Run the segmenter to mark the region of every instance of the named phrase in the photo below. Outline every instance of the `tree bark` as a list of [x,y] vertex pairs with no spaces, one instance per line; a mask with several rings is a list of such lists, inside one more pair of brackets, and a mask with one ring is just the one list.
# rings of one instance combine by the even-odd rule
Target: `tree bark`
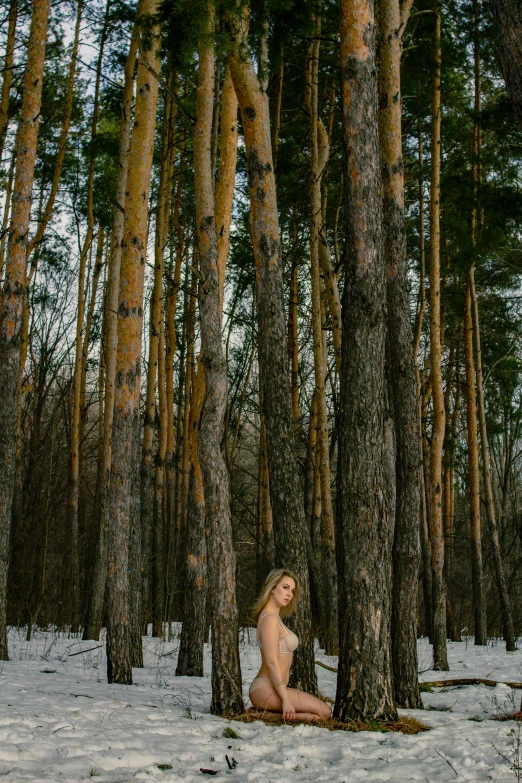
[[334,520],[331,491],[331,479],[329,455],[329,435],[325,383],[327,369],[323,341],[323,322],[321,310],[321,287],[319,253],[319,235],[322,218],[321,181],[324,168],[320,169],[318,134],[318,69],[320,34],[320,17],[315,17],[315,37],[307,49],[305,100],[309,118],[311,155],[310,186],[310,257],[312,324],[315,389],[317,412],[317,435],[315,461],[321,484],[321,532],[322,566],[324,601],[323,607],[325,614],[321,617],[323,642],[326,655],[335,655],[338,649],[337,599],[337,576],[335,558],[335,543]]
[[[160,39],[158,26],[154,24],[151,30],[150,48],[146,49],[142,42],[139,61],[134,127],[130,144],[122,249],[118,313],[117,350],[110,489],[108,507],[108,572],[107,595],[108,622],[107,627],[107,661],[109,682],[127,684],[132,682],[131,647],[129,620],[132,608],[129,604],[130,594],[129,571],[129,541],[133,516],[133,482],[136,476],[136,467],[133,462],[137,455],[133,444],[139,443],[139,401],[140,393],[144,279],[147,236],[147,217],[158,90],[158,83],[148,69],[159,72]],[[158,0],[145,0],[140,11],[145,22],[158,11]],[[131,460],[128,452],[131,445]]]
[[205,380],[203,364],[199,360],[192,387],[189,434],[191,447],[191,458],[188,494],[190,500],[187,510],[185,567],[184,576],[185,607],[176,672],[176,676],[203,676],[203,661],[204,643],[206,636],[206,605],[208,585],[207,572],[207,550],[205,536],[205,505],[202,474],[198,454],[198,432],[205,391]]
[[491,0],[491,6],[501,66],[508,91],[519,124],[522,129],[522,8],[519,0]]
[[288,381],[285,342],[286,331],[281,250],[270,134],[269,110],[267,96],[261,89],[247,44],[248,9],[235,13],[227,13],[225,20],[230,68],[241,111],[244,133],[256,272],[258,322],[258,355],[263,375],[263,402],[267,432],[270,490],[274,527],[276,565],[295,569],[303,590],[299,606],[292,620],[292,627],[301,640],[293,666],[293,682],[312,694],[316,694],[317,686],[311,631],[311,624],[305,517],[295,447],[291,399]]
[[[105,333],[106,369],[104,413],[103,457],[100,484],[100,504],[94,569],[83,639],[98,639],[102,625],[103,610],[107,573],[107,514],[111,459],[114,404],[116,386],[117,336],[120,272],[124,223],[124,208],[129,159],[129,148],[131,132],[131,110],[134,81],[134,71],[138,46],[138,34],[134,29],[125,66],[121,113],[120,118],[118,174],[116,185],[115,202],[108,267],[107,286],[106,325]],[[139,18],[143,0],[140,0],[137,13]]]
[[470,533],[472,582],[473,590],[474,632],[476,645],[487,645],[486,611],[482,554],[480,501],[479,461],[478,446],[478,428],[475,393],[475,376],[473,356],[473,330],[470,286],[469,278],[466,285],[465,306],[464,334],[466,385],[467,433]]
[[212,634],[212,695],[211,712],[220,715],[241,713],[244,709],[242,693],[238,637],[238,620],[235,589],[235,553],[233,548],[228,469],[221,449],[227,400],[227,370],[221,340],[221,312],[218,257],[211,159],[212,114],[214,78],[214,18],[211,6],[207,6],[207,19],[199,39],[198,54],[199,67],[196,100],[196,122],[194,134],[194,175],[196,206],[196,222],[202,279],[199,288],[199,305],[201,336],[201,354],[205,375],[205,396],[200,423],[198,454],[202,472],[206,512],[207,552]]
[[44,67],[50,4],[49,0],[42,0],[33,5],[17,147],[17,157],[2,302],[0,317],[0,463],[2,467],[0,474],[0,660],[8,660],[6,614],[11,518],[15,479],[20,365],[21,331],[25,289],[27,238],[29,230]]
[[433,615],[433,639],[434,667],[440,670],[448,670],[446,627],[446,603],[444,579],[444,549],[442,507],[442,457],[445,428],[444,396],[441,365],[442,359],[440,304],[440,189],[441,143],[441,16],[439,0],[434,0],[433,5],[435,25],[433,48],[432,104],[431,159],[430,222],[430,290],[429,294],[430,316],[430,360],[433,403],[433,426],[430,453],[429,479],[430,497],[430,531],[433,577],[434,608]]
[[9,120],[9,110],[10,94],[13,75],[14,55],[16,35],[16,29],[18,9],[18,0],[11,0],[9,8],[8,26],[6,46],[4,58],[2,87],[0,98],[0,159],[2,158]]
[[383,239],[382,186],[379,157],[378,104],[374,6],[372,0],[342,0],[340,8],[341,93],[342,98],[347,247],[342,312],[343,339],[339,423],[337,554],[339,586],[339,616],[345,619],[340,629],[339,670],[334,714],[340,719],[396,719],[393,692],[390,628],[391,612],[391,531],[385,487],[384,449],[386,308],[386,276]]
[[379,122],[380,126],[380,148],[383,178],[383,203],[385,260],[387,272],[388,334],[387,344],[396,450],[395,474],[396,502],[393,548],[392,643],[395,703],[402,708],[422,708],[418,682],[417,641],[417,589],[419,554],[420,488],[421,454],[419,432],[419,415],[410,312],[404,214],[404,173],[401,128],[401,49],[400,34],[401,20],[399,0],[381,0],[380,12]]
[[474,268],[470,269],[470,289],[472,305],[473,326],[476,362],[476,376],[478,411],[481,447],[481,451],[486,512],[488,521],[494,573],[498,591],[502,617],[504,639],[506,643],[506,651],[512,651],[516,650],[516,645],[510,601],[506,581],[496,518],[491,471],[484,398],[479,313],[475,287]]

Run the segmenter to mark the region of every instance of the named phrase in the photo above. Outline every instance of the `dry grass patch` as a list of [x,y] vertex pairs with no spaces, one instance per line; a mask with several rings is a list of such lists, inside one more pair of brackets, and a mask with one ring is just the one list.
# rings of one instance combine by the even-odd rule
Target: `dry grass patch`
[[[418,734],[422,732],[429,731],[431,727],[422,723],[415,718],[407,716],[402,716],[396,722],[375,720],[364,722],[360,720],[354,720],[342,722],[334,718],[314,721],[313,725],[333,731],[347,731],[351,732],[372,731],[385,733],[390,732],[397,732],[408,735]],[[231,720],[248,723],[260,720],[269,726],[290,725],[294,726],[301,725],[304,721],[286,721],[280,716],[250,709],[244,713],[231,717]]]

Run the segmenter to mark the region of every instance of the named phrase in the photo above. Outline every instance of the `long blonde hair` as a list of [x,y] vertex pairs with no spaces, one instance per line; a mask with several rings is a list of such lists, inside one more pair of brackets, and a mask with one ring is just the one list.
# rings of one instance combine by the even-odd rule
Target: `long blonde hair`
[[259,596],[254,604],[252,611],[253,618],[257,622],[260,613],[269,600],[272,591],[285,576],[291,578],[295,583],[295,589],[293,597],[288,604],[280,609],[280,616],[285,617],[289,616],[294,610],[301,594],[301,588],[300,583],[295,573],[288,569],[284,568],[274,569],[268,574]]

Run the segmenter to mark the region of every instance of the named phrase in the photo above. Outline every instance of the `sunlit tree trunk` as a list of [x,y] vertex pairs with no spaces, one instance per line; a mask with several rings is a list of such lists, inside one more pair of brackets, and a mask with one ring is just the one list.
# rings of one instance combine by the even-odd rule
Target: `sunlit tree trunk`
[[198,54],[198,84],[196,96],[196,123],[194,133],[194,179],[196,203],[196,222],[202,279],[199,288],[199,306],[201,337],[201,354],[205,375],[205,395],[200,422],[198,453],[203,479],[206,516],[208,572],[212,627],[212,696],[211,711],[215,714],[236,714],[243,711],[238,638],[238,620],[235,589],[235,553],[233,548],[228,471],[221,448],[227,400],[227,369],[221,341],[221,304],[211,156],[212,110],[214,87],[214,49],[212,39],[214,31],[214,18],[211,6],[206,7],[207,18],[199,39]]
[[17,156],[2,301],[0,316],[0,463],[2,467],[0,474],[0,660],[8,660],[6,616],[7,591],[12,503],[15,483],[21,339],[21,331],[25,290],[27,238],[29,230],[44,67],[50,4],[48,0],[41,0],[33,5],[17,145]]
[[[116,185],[114,214],[108,263],[106,305],[106,325],[104,338],[106,375],[105,380],[103,455],[100,483],[100,504],[94,568],[90,597],[83,637],[87,639],[98,639],[101,630],[107,571],[107,511],[111,458],[114,403],[116,387],[117,337],[120,274],[124,220],[125,193],[127,180],[131,129],[131,109],[134,81],[134,72],[138,47],[138,35],[134,29],[125,66],[120,122],[118,172]],[[140,0],[137,14],[140,15],[143,0]]]
[[301,640],[293,668],[293,681],[309,692],[316,693],[317,685],[311,631],[306,525],[295,448],[291,399],[288,381],[285,336],[286,331],[281,250],[271,144],[268,100],[257,78],[247,42],[248,8],[240,12],[228,13],[225,19],[230,68],[243,122],[252,222],[252,231],[256,269],[258,326],[258,358],[263,371],[263,401],[267,435],[270,490],[274,527],[276,565],[294,568],[302,583],[303,595],[291,624]]
[[384,447],[386,310],[386,275],[383,238],[382,183],[379,155],[378,94],[375,39],[375,18],[373,0],[342,0],[340,9],[341,92],[342,96],[346,219],[345,285],[343,295],[343,331],[339,429],[337,543],[340,630],[339,669],[334,713],[340,720],[377,718],[395,719],[390,629],[391,611],[391,528],[385,486]]
[[[143,315],[144,278],[146,255],[148,198],[149,194],[158,91],[158,83],[144,63],[159,72],[160,30],[152,24],[150,48],[145,49],[142,41],[138,66],[135,117],[129,152],[129,164],[126,191],[119,292],[116,372],[111,469],[108,509],[107,660],[109,682],[132,683],[131,637],[128,618],[138,607],[130,606],[129,556],[131,525],[135,511],[133,493],[137,471],[135,460],[139,460],[139,409]],[[158,12],[158,0],[145,0],[141,12],[145,20]]]
[[442,376],[442,356],[440,302],[440,186],[441,152],[441,16],[439,0],[434,0],[433,6],[435,25],[433,47],[431,158],[430,223],[430,284],[429,299],[430,321],[430,359],[433,408],[433,424],[429,468],[430,512],[429,516],[433,577],[433,648],[435,669],[448,670],[446,626],[446,603],[444,579],[444,548],[442,502],[442,457],[445,426],[444,394]]

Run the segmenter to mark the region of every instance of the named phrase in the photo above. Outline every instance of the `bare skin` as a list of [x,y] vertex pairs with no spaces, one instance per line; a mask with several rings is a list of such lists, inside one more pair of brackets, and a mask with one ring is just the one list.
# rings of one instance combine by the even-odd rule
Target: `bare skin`
[[318,698],[299,690],[287,687],[292,662],[293,654],[279,653],[278,643],[286,634],[279,621],[280,610],[290,602],[294,595],[295,585],[294,579],[284,576],[273,590],[270,598],[258,617],[259,636],[262,647],[262,664],[256,678],[270,678],[271,684],[255,689],[250,696],[253,705],[267,716],[282,716],[286,720],[300,720],[309,722],[329,718],[332,712],[330,707]]

